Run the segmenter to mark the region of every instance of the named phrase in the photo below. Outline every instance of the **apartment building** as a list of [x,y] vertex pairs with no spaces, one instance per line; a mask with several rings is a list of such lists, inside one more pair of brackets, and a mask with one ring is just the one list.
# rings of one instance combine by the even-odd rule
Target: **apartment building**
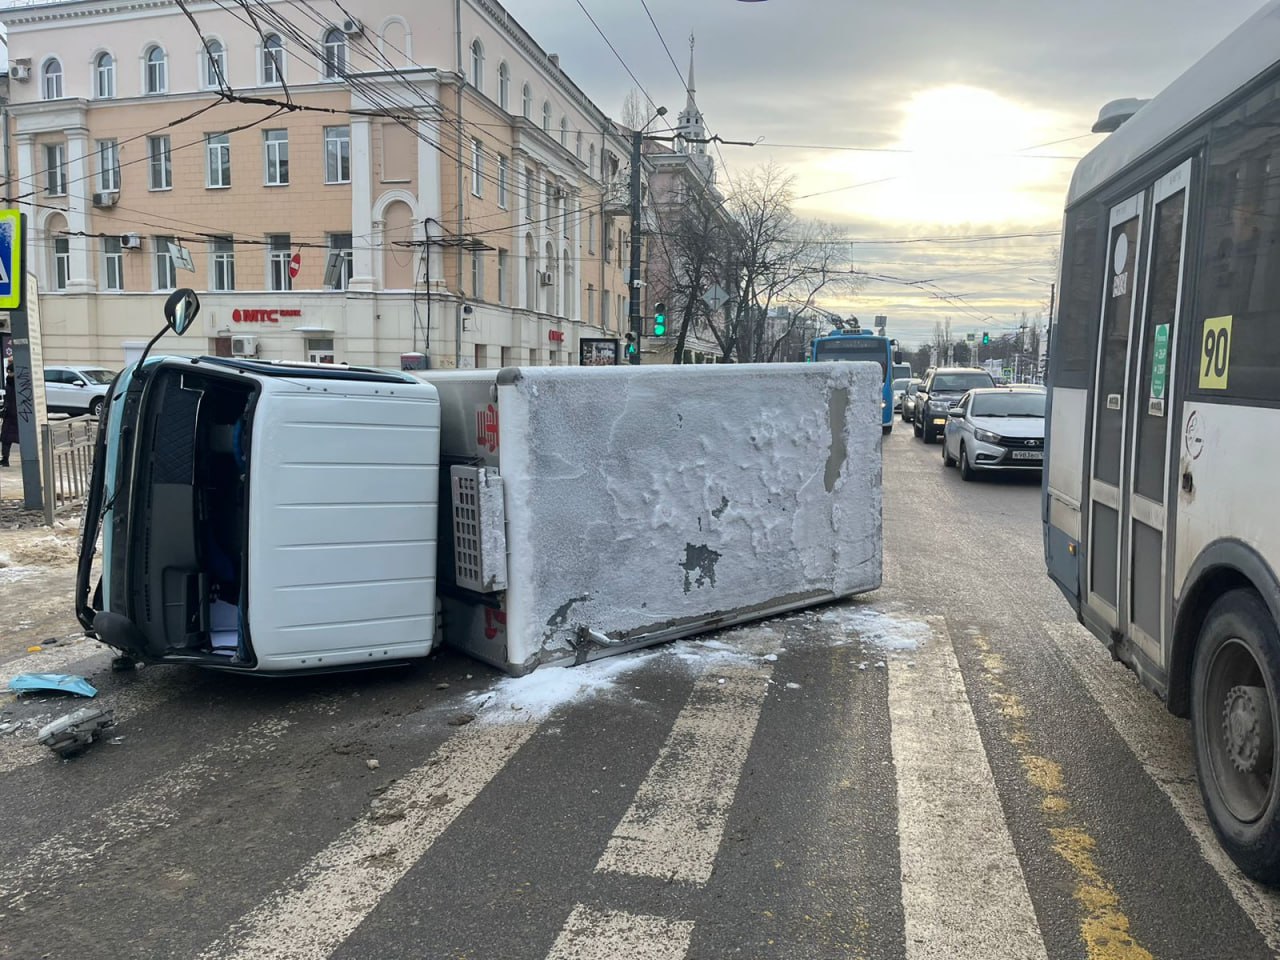
[[180,285],[200,291],[203,309],[194,329],[166,350],[398,366],[403,355],[423,354],[432,368],[575,363],[579,338],[623,336],[626,323],[628,142],[537,41],[493,0],[366,0],[321,4],[250,0],[247,6],[195,0],[184,11],[172,0],[69,0],[2,10],[10,57],[5,162],[6,193],[28,215],[31,263],[39,281],[47,358],[121,365],[159,327],[164,293]]

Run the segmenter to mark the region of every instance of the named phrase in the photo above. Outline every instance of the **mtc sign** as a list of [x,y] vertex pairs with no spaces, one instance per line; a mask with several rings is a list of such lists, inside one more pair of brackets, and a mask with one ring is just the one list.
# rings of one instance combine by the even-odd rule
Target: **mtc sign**
[[299,318],[303,315],[300,309],[238,309],[233,309],[232,320],[236,324],[247,323],[277,323],[284,318]]
[[551,330],[548,334],[549,341],[557,343],[562,343],[565,337],[564,332],[556,330]]

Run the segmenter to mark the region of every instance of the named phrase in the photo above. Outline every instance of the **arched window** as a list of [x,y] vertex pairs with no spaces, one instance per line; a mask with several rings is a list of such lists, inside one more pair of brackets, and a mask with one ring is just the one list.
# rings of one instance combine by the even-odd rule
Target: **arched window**
[[531,119],[532,103],[532,93],[529,83],[524,83],[522,90],[522,116],[526,119]]
[[583,135],[581,131],[576,134],[575,149],[575,154],[578,160],[582,160],[583,154]]
[[284,57],[283,44],[279,35],[273,33],[267,35],[262,45],[261,70],[263,84],[278,84],[284,79]]
[[542,109],[542,128],[548,135],[551,131],[552,109],[549,102],[544,101]]
[[226,79],[226,53],[223,45],[218,39],[209,39],[205,48],[205,86],[209,88],[220,88],[227,86]]
[[63,97],[63,70],[60,61],[55,58],[50,58],[43,67],[43,98],[47,100],[59,99]]
[[510,71],[507,64],[503,61],[498,68],[499,98],[499,106],[505,111],[509,110],[510,76]]
[[594,143],[589,145],[589,155],[588,168],[589,174],[592,178],[596,178],[596,148]]
[[167,91],[167,56],[163,48],[158,45],[153,45],[147,51],[145,58],[144,92],[148,94],[160,94]]
[[560,124],[560,142],[562,146],[567,147],[568,145],[568,123],[567,118],[562,117]]
[[114,98],[116,86],[115,81],[115,62],[113,57],[110,53],[104,52],[99,54],[95,60],[95,96],[100,99],[107,99]]
[[471,45],[471,81],[477,90],[483,92],[484,49],[481,42],[477,37]]
[[323,43],[323,74],[326,79],[338,79],[345,75],[347,64],[347,45],[345,35],[338,28],[331,28],[325,35]]

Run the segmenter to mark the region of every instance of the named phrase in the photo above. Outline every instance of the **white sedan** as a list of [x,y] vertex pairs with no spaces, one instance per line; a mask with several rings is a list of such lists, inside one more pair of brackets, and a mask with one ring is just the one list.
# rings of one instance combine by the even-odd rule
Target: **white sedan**
[[943,461],[946,466],[959,465],[962,478],[970,481],[981,471],[1042,471],[1044,456],[1046,395],[1042,392],[1015,388],[981,388],[969,391],[949,413],[943,439]]

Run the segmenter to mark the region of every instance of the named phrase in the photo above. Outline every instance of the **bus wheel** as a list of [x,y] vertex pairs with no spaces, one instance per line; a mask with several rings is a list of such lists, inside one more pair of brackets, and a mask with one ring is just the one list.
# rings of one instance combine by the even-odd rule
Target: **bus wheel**
[[887,436],[892,433],[893,427],[892,423],[882,426],[882,434]]
[[1280,777],[1277,761],[1278,728],[1277,693],[1280,689],[1280,634],[1263,600],[1251,590],[1234,590],[1221,597],[1211,608],[1199,635],[1192,674],[1191,711],[1197,775],[1209,818],[1224,849],[1246,875],[1267,885],[1280,884]]

